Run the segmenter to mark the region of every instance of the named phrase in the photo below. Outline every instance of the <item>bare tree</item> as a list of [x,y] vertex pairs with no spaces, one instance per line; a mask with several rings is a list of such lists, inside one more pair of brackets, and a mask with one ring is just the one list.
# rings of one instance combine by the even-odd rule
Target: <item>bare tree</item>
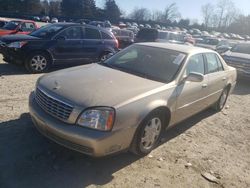
[[161,21],[168,21],[166,20],[173,21],[181,17],[180,12],[179,14],[178,8],[176,4],[177,3],[173,3],[169,5],[165,8],[165,9],[163,13],[163,20]]
[[203,17],[203,22],[206,28],[209,28],[207,27],[211,26],[212,22],[211,24],[214,12],[214,6],[210,3],[208,3],[202,6],[202,11],[201,9]]
[[149,19],[151,18],[151,14],[149,10],[145,8],[135,8],[130,15],[130,18],[134,19],[138,21],[150,20]]
[[231,16],[233,15],[231,14],[234,14],[236,9],[234,3],[230,0],[219,0],[217,4],[217,8],[218,22],[218,29],[220,29],[224,27],[229,26],[227,25],[231,23],[227,23],[235,18]]
[[151,15],[151,19],[155,21],[162,21],[163,13],[164,12],[157,10],[153,10],[155,11],[152,11]]

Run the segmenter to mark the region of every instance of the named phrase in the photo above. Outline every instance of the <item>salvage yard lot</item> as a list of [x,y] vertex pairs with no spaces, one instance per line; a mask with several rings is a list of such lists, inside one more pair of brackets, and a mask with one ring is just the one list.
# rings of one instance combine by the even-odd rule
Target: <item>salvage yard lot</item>
[[[94,159],[60,146],[43,137],[35,128],[32,123],[28,111],[28,95],[34,88],[36,80],[40,75],[27,75],[22,67],[4,63],[1,56],[0,58],[0,176],[0,186],[5,188],[40,187],[66,188],[71,187],[77,188],[102,186],[107,187],[218,187],[250,187],[250,81],[242,79],[238,81],[237,87],[229,99],[226,109],[216,114],[211,110],[207,110],[178,125],[166,133],[162,140],[162,144],[149,155],[143,158],[139,158],[129,153],[125,153],[100,159]],[[215,183],[210,182],[201,175],[207,172],[217,178]]]

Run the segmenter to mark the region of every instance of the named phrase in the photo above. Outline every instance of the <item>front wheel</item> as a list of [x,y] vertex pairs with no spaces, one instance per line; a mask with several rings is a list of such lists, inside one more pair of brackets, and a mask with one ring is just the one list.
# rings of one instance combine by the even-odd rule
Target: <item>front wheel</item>
[[47,54],[42,52],[37,52],[39,53],[34,53],[28,57],[25,63],[25,67],[28,72],[33,73],[41,73],[46,72],[49,68],[51,64],[51,60]]
[[136,154],[141,156],[149,154],[158,144],[163,131],[165,126],[164,122],[165,123],[164,119],[159,111],[156,111],[147,116],[143,122],[142,122],[137,131],[135,134],[135,136],[131,146],[131,151]]

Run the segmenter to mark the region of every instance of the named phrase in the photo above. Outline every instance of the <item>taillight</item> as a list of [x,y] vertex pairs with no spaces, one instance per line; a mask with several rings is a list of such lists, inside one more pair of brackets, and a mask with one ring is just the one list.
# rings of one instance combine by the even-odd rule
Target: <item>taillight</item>
[[116,38],[115,40],[116,44],[116,47],[118,50],[119,46],[119,42]]

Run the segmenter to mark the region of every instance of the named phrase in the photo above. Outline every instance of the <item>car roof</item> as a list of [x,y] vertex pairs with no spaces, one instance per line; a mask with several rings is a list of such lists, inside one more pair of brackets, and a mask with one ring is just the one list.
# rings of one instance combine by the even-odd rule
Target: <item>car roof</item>
[[208,49],[192,46],[181,44],[166,43],[152,42],[148,42],[144,43],[137,43],[138,45],[142,45],[151,47],[155,47],[160,48],[173,50],[184,53],[188,54],[199,53],[212,53],[210,52],[214,53],[214,51]]
[[35,23],[35,22],[31,20],[27,20],[19,19],[21,20],[17,19],[14,19],[9,21],[18,22],[30,22]]
[[100,27],[95,26],[87,24],[76,23],[66,22],[57,22],[59,23],[55,23],[52,25],[66,26],[64,27],[77,26],[86,26],[90,28],[97,29],[104,32],[109,33],[110,33],[107,29]]

